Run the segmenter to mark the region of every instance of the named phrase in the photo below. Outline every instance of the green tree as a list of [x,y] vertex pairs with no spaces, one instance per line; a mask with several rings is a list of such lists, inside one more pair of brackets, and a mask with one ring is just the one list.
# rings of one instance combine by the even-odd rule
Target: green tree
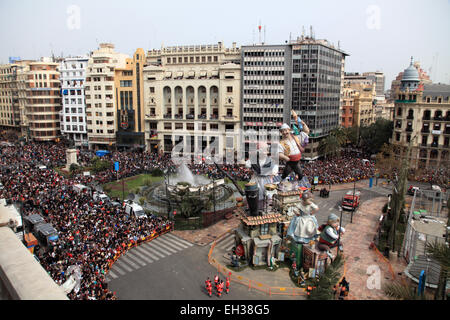
[[409,160],[411,152],[412,144],[413,140],[415,140],[418,136],[414,136],[410,141],[408,145],[407,150],[403,156],[402,163],[400,169],[400,173],[395,185],[394,185],[392,198],[391,199],[391,206],[393,214],[393,218],[391,227],[389,231],[388,238],[388,244],[393,252],[395,249],[395,245],[396,233],[401,212],[404,210],[406,190],[407,190],[407,180],[409,169]]
[[331,158],[339,153],[340,149],[340,145],[338,140],[336,136],[331,134],[321,140],[318,147],[319,154],[327,159]]
[[408,282],[401,282],[397,280],[393,282],[387,282],[384,286],[383,290],[387,296],[399,300],[427,300],[427,297],[424,295],[419,296],[416,291],[418,289],[414,286],[413,286]]
[[340,148],[343,144],[344,146],[347,142],[347,131],[342,127],[338,127],[331,130],[329,134],[335,137],[337,142]]
[[375,123],[374,123],[369,126],[364,126],[360,127],[360,145],[363,151],[373,154],[375,154],[379,152],[384,143],[389,143],[389,139],[392,137],[393,129],[393,122],[385,119],[377,119]]
[[385,143],[382,146],[376,156],[375,168],[377,169],[381,176],[386,175],[390,178],[392,178],[397,169],[401,167],[401,162],[396,155],[396,148],[394,145]]
[[307,299],[314,300],[331,300],[335,298],[334,291],[334,287],[337,283],[342,275],[340,270],[343,264],[343,259],[341,254],[338,254],[331,264],[327,267],[324,273],[314,280],[314,284],[315,288],[313,289]]
[[426,250],[430,258],[436,261],[440,264],[441,268],[439,279],[438,287],[435,292],[435,300],[441,300],[445,299],[445,289],[450,269],[450,248],[444,243],[435,241],[437,242],[431,243],[426,243]]
[[95,173],[101,172],[111,168],[112,167],[112,163],[111,162],[107,160],[103,160],[98,157],[94,157],[91,161],[92,169]]
[[81,167],[77,164],[76,163],[72,163],[69,168],[70,173],[73,174],[74,174],[80,171]]
[[344,131],[346,139],[346,144],[350,144],[354,146],[357,146],[358,140],[358,128],[355,126],[351,127],[341,129]]

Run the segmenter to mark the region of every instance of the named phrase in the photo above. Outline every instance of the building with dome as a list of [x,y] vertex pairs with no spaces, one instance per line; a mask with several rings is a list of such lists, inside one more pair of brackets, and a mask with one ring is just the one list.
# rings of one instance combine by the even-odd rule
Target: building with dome
[[450,147],[450,85],[438,83],[432,83],[427,80],[422,79],[420,72],[411,59],[409,67],[404,70],[400,83],[394,93],[394,129],[391,141],[396,148],[396,153],[402,157],[406,155],[407,146],[411,141],[410,168],[415,169],[429,169],[448,168],[450,165],[450,159],[449,155]]
[[[397,76],[392,82],[391,84],[391,88],[389,91],[389,95],[385,97],[387,98],[390,102],[392,102],[396,99],[395,94],[396,90],[401,87],[401,81],[403,77],[404,71],[401,71]],[[425,84],[431,84],[432,82],[429,75],[426,72],[426,71],[421,68],[420,63],[419,61],[415,61],[413,64],[419,74],[419,78],[422,83]]]

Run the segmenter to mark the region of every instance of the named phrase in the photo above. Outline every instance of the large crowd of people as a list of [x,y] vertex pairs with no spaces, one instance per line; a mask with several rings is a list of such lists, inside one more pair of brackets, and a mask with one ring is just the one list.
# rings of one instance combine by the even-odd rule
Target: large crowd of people
[[[0,192],[0,198],[10,199],[21,206],[23,215],[40,214],[58,230],[59,238],[56,243],[42,249],[37,253],[41,263],[56,283],[61,284],[67,280],[67,269],[72,266],[80,266],[82,273],[81,289],[72,291],[68,296],[72,299],[115,299],[115,294],[108,290],[105,275],[116,258],[131,246],[148,239],[161,232],[173,228],[173,222],[159,216],[150,216],[144,219],[138,219],[125,213],[123,208],[99,201],[95,201],[90,193],[78,193],[72,186],[78,183],[89,184],[102,184],[121,178],[132,176],[157,169],[175,171],[177,166],[172,162],[169,155],[144,152],[111,152],[101,158],[112,163],[108,169],[87,176],[79,175],[68,178],[52,169],[66,165],[66,147],[60,144],[44,143],[2,143],[0,147],[0,180],[4,187]],[[317,175],[320,184],[338,184],[375,176],[375,163],[351,153],[345,153],[333,160],[319,160],[302,164],[305,176],[312,182]],[[194,175],[204,175],[214,179],[224,178],[224,173],[213,164],[202,161],[192,162],[187,165]],[[221,169],[238,181],[249,181],[252,175],[252,170],[240,164],[221,164]],[[89,166],[96,155],[93,151],[81,150],[76,158],[81,166]],[[120,172],[116,172],[113,165],[117,160],[120,164]],[[425,173],[424,180],[429,179],[430,173]]]
[[[131,246],[173,227],[173,223],[161,217],[153,216],[142,219],[129,215],[120,207],[115,207],[111,204],[94,201],[90,193],[77,193],[72,186],[78,181],[66,178],[51,168],[61,163],[65,156],[64,150],[56,145],[44,144],[29,144],[22,147],[16,146],[0,146],[0,179],[4,187],[0,192],[0,198],[10,199],[21,206],[23,215],[39,214],[57,230],[59,237],[56,242],[39,250],[37,255],[42,265],[57,284],[62,285],[67,279],[67,270],[72,266],[80,266],[82,277],[79,290],[72,290],[68,295],[70,299],[79,300],[115,299],[115,295],[109,290],[105,278],[108,269],[118,256]],[[48,168],[40,168],[43,164]]]
[[375,176],[375,163],[366,159],[363,159],[359,157],[355,157],[355,154],[347,153],[331,160],[317,160],[313,162],[307,163],[304,166],[304,173],[309,179],[311,184],[317,175],[319,184],[331,185],[335,184],[351,182],[369,178]]

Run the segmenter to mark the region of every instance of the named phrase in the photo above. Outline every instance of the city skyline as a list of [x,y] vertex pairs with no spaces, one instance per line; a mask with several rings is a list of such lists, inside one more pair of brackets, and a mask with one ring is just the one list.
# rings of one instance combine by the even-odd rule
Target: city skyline
[[397,75],[407,67],[412,56],[431,77],[434,82],[450,83],[450,43],[446,40],[446,30],[450,30],[450,22],[445,18],[450,8],[450,2],[446,0],[433,1],[432,7],[420,1],[346,1],[342,3],[323,0],[313,4],[284,1],[278,2],[276,7],[269,1],[248,1],[244,2],[230,1],[225,6],[217,2],[196,1],[192,2],[172,2],[168,3],[136,1],[121,2],[117,1],[44,1],[38,2],[26,0],[22,1],[1,1],[0,27],[4,30],[15,30],[1,33],[0,63],[8,63],[8,57],[20,57],[24,59],[38,59],[43,56],[57,55],[74,56],[86,54],[97,49],[100,42],[114,42],[117,51],[132,55],[136,48],[147,50],[158,49],[162,46],[212,44],[222,41],[227,48],[235,41],[239,47],[258,43],[265,40],[266,44],[281,45],[302,35],[309,35],[311,26],[316,39],[325,39],[350,55],[346,60],[345,72],[383,71],[386,76],[386,91]]

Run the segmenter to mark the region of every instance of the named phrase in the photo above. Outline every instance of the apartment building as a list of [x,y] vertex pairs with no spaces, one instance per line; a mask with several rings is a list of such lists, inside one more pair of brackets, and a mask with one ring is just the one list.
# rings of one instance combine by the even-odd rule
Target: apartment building
[[59,64],[54,62],[52,58],[42,58],[41,61],[29,63],[29,71],[27,72],[26,87],[26,97],[25,112],[28,123],[28,138],[35,141],[58,141],[61,135],[60,128],[60,112],[62,107],[60,75],[58,69]]
[[375,105],[376,101],[375,98],[376,96],[375,85],[364,85],[360,86],[356,86],[356,91],[354,97],[354,122],[353,120],[354,125],[361,127],[362,126],[368,126],[375,122]]
[[28,64],[33,61],[20,61],[11,61],[12,63],[0,65],[0,128],[4,130],[12,130],[17,131],[21,136],[26,136],[27,130],[27,121],[25,113],[25,107],[27,99],[26,85],[27,75],[29,68]]
[[116,134],[117,144],[117,148],[122,149],[138,148],[145,149],[145,123],[143,70],[146,62],[145,51],[140,48],[135,51],[133,58],[126,59],[125,67],[115,69],[115,92],[117,111],[117,118],[116,120],[118,125]]
[[147,65],[144,69],[145,139],[147,149],[156,152],[172,152],[174,146],[180,146],[184,154],[200,156],[202,151],[209,154],[233,155],[240,150],[239,138],[240,124],[240,100],[239,102],[241,69],[240,62],[240,51],[234,42],[231,48],[225,47],[222,42],[212,45],[195,45],[164,47],[159,50],[152,50],[147,52]]
[[376,72],[364,72],[363,75],[364,76],[375,84],[375,95],[377,100],[384,100],[385,98],[385,77],[384,73],[379,71],[374,71]]
[[75,146],[84,147],[88,147],[87,127],[86,120],[85,89],[86,72],[89,59],[89,57],[85,56],[83,57],[70,57],[66,58],[61,62],[59,67],[61,82],[63,107],[60,116],[61,134],[74,142]]
[[90,149],[103,149],[116,148],[116,133],[118,128],[117,113],[117,106],[115,88],[115,68],[125,68],[128,55],[120,53],[114,52],[114,45],[109,43],[101,43],[98,50],[92,52],[91,57],[88,62],[85,85],[86,116],[88,143]]
[[405,156],[406,149],[409,143],[411,143],[411,156],[409,160],[411,168],[417,169],[447,167],[447,169],[450,165],[450,85],[429,83],[426,78],[423,82],[418,69],[412,63],[403,73],[400,85],[395,92],[396,99],[394,109],[394,131],[391,141],[393,145],[397,146],[398,155]]
[[353,126],[354,116],[353,111],[355,107],[354,103],[355,99],[355,95],[356,93],[355,89],[348,85],[344,85],[343,89],[342,90],[342,97],[341,120],[341,126],[345,128],[348,128]]
[[[342,81],[344,74],[344,70],[345,58],[349,55],[339,48],[337,48],[326,40],[302,36],[295,41],[291,42],[292,48],[292,107],[296,112],[307,124],[311,131],[309,143],[303,154],[302,160],[313,160],[319,158],[318,149],[320,141],[329,134],[329,132],[341,124],[341,118],[342,100],[341,93],[343,85]],[[285,113],[290,111],[289,106]]]
[[252,136],[242,137],[242,143],[245,148],[245,153],[248,157],[249,146],[258,140],[270,144],[271,140],[270,132],[278,129],[286,119],[290,119],[291,91],[292,53],[292,49],[290,45],[273,45],[257,44],[259,45],[241,46],[242,73],[241,80],[241,124],[244,131],[254,130],[259,133],[267,132],[267,136],[262,135],[257,138]]

